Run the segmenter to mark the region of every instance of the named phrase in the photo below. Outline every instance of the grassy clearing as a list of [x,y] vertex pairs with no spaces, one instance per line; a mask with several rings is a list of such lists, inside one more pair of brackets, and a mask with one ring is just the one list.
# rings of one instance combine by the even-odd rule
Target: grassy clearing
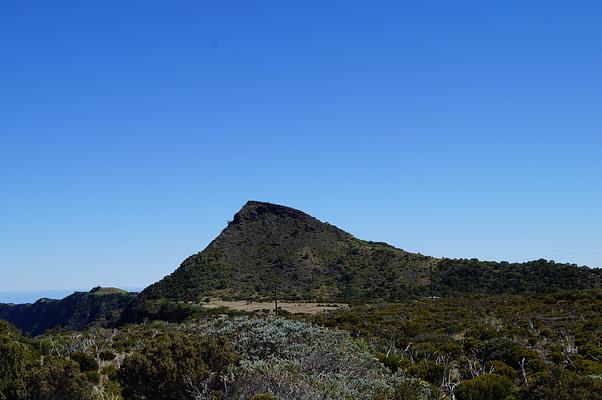
[[[278,301],[278,308],[292,314],[316,314],[321,312],[339,310],[348,308],[348,305],[343,303],[326,303],[304,302],[298,302]],[[229,301],[212,298],[209,302],[203,303],[203,307],[210,309],[224,307],[238,311],[253,312],[261,311],[270,313],[274,312],[274,302],[264,301],[257,302],[241,300],[239,301]]]

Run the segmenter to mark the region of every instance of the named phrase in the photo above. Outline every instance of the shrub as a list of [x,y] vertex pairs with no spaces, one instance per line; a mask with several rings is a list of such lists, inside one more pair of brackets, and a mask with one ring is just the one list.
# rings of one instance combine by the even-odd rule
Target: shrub
[[495,373],[502,376],[506,377],[511,380],[515,379],[517,375],[517,370],[511,367],[502,361],[493,360],[487,363],[487,367],[492,367]]
[[100,368],[97,361],[91,354],[80,352],[78,352],[71,355],[71,359],[77,363],[78,363],[79,367],[82,372],[96,371]]
[[473,379],[460,383],[456,389],[456,396],[458,400],[504,400],[509,394],[512,383],[510,379],[494,373],[481,375]]
[[97,400],[99,396],[95,393],[93,385],[88,381],[85,375],[81,372],[77,363],[71,360],[57,357],[47,357],[42,366],[35,369],[28,376],[28,399],[51,400]]
[[558,366],[552,366],[549,371],[536,374],[528,388],[524,389],[521,399],[524,400],[602,400],[602,380],[582,376]]
[[[22,398],[26,390],[26,384],[23,378],[27,371],[27,361],[30,357],[30,350],[27,345],[15,340],[7,335],[0,335],[0,399],[17,399]],[[8,330],[8,323],[4,326]],[[0,323],[0,330],[2,326]]]
[[94,384],[99,384],[100,382],[100,376],[98,372],[99,371],[93,370],[95,371],[89,371],[85,373],[85,375],[89,382],[93,383]]
[[116,356],[112,351],[106,350],[104,351],[103,351],[99,354],[99,358],[103,361],[110,361],[114,360]]
[[179,332],[170,332],[146,341],[141,349],[135,351],[125,359],[121,368],[118,372],[119,379],[122,384],[124,399],[145,399],[152,400],[189,398],[191,391],[202,390],[212,391],[220,387],[219,376],[223,375],[236,360],[235,356],[224,342],[195,335],[191,335]]
[[398,384],[391,395],[386,398],[390,400],[437,400],[442,398],[442,396],[431,388],[427,383],[416,379],[406,379]]
[[390,393],[406,379],[403,375],[392,373],[373,356],[364,342],[352,339],[348,332],[327,329],[303,322],[270,317],[261,319],[238,318],[216,320],[214,327],[209,329],[216,334],[226,336],[235,346],[244,361],[235,371],[236,381],[235,398],[249,398],[255,394],[268,392],[283,398],[311,399],[320,398],[338,399],[361,398],[372,398],[380,393]]

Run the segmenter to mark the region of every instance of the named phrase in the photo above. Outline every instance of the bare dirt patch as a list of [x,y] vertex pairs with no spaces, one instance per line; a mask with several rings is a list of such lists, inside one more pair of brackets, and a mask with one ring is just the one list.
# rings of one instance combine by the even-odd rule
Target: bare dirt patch
[[[304,302],[294,302],[278,301],[278,308],[287,312],[295,314],[315,314],[326,311],[340,310],[349,306],[343,303],[326,303]],[[236,310],[250,312],[260,311],[269,312],[274,312],[274,302],[256,302],[240,300],[242,301],[227,301],[219,299],[212,299],[208,302],[202,304],[204,308],[215,308],[224,307]]]

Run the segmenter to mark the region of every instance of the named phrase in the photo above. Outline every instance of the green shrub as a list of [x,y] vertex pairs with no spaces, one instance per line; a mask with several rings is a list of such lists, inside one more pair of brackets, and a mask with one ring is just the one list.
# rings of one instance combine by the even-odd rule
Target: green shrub
[[[28,370],[27,363],[31,356],[31,350],[26,344],[16,340],[8,335],[0,335],[0,399],[21,399],[26,391],[26,384],[24,377]],[[3,327],[0,320],[0,329],[9,329],[8,324]]]
[[93,383],[94,384],[99,384],[100,382],[100,376],[98,372],[99,371],[93,370],[95,371],[89,371],[85,372],[85,375],[89,382]]
[[70,358],[77,363],[78,363],[79,367],[82,372],[96,371],[100,368],[97,361],[91,354],[80,352],[72,354]]
[[112,351],[106,350],[99,354],[99,358],[103,361],[110,361],[114,360],[116,356]]
[[27,376],[28,384],[28,392],[27,399],[36,400],[95,400],[99,397],[95,394],[93,386],[88,380],[85,375],[81,372],[77,363],[71,360],[57,357],[47,357],[43,365],[36,368]]
[[109,380],[113,381],[117,381],[118,379],[117,368],[113,365],[108,365],[102,369],[102,374],[106,376]]
[[203,388],[205,385],[210,391],[222,387],[219,379],[235,361],[236,357],[224,342],[204,337],[177,332],[168,332],[146,341],[142,349],[137,350],[127,357],[118,372],[118,376],[123,388],[123,394],[126,399],[145,399],[149,400],[180,399],[188,398],[193,387]]
[[521,400],[602,400],[602,380],[583,376],[558,366],[552,366],[548,371],[536,374],[533,378],[528,388],[524,388],[522,393]]
[[494,373],[481,375],[473,379],[460,383],[456,389],[456,394],[457,400],[504,400],[510,393],[510,389],[512,382],[507,378]]
[[392,395],[387,398],[390,400],[436,400],[441,398],[441,395],[434,390],[424,382],[414,379],[408,379],[399,383],[395,389]]
[[495,370],[493,372],[499,375],[506,377],[511,380],[514,380],[517,376],[517,370],[511,367],[502,361],[493,360],[487,363],[487,368],[491,367]]

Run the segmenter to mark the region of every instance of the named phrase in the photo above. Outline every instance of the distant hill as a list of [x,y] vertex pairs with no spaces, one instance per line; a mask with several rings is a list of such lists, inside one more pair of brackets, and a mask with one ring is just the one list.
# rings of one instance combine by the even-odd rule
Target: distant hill
[[383,243],[360,240],[340,229],[293,208],[264,202],[249,201],[234,217],[223,231],[205,250],[186,259],[175,272],[147,288],[140,295],[140,300],[198,301],[211,296],[234,299],[266,298],[275,295],[284,299],[315,299],[323,301],[345,301],[350,302],[395,301],[424,296],[446,296],[466,294],[538,293],[602,287],[602,271],[574,265],[562,264],[541,260],[523,263],[484,262],[477,260],[440,259],[408,252]]
[[0,318],[9,321],[26,333],[33,335],[43,334],[46,330],[60,326],[66,329],[79,330],[91,325],[110,326],[118,319],[123,309],[135,298],[137,294],[114,288],[103,288],[97,287],[88,292],[77,292],[61,300],[41,299],[32,304],[0,304]]

